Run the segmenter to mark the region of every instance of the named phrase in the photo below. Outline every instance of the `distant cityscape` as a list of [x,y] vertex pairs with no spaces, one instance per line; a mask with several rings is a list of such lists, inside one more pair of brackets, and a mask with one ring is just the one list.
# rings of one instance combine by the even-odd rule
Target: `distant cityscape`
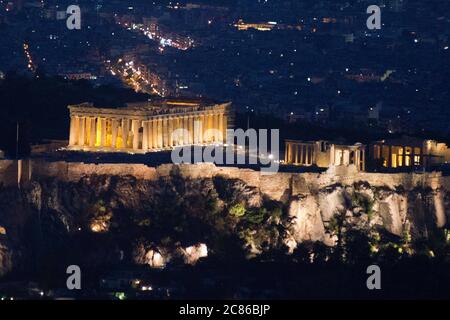
[[[450,119],[448,80],[450,73],[449,59],[450,31],[449,10],[444,1],[430,2],[410,0],[358,1],[190,1],[169,2],[155,1],[151,4],[146,1],[74,1],[82,8],[82,29],[74,31],[66,28],[64,11],[73,1],[14,1],[2,1],[0,55],[0,71],[3,76],[11,71],[37,76],[39,72],[68,79],[85,79],[96,85],[111,84],[165,97],[212,97],[225,101],[232,101],[238,111],[274,115],[291,123],[315,123],[328,128],[363,127],[371,131],[387,135],[399,133],[414,134],[428,133],[444,137],[450,134],[448,123]],[[366,29],[366,7],[374,2],[382,7],[382,30]]]

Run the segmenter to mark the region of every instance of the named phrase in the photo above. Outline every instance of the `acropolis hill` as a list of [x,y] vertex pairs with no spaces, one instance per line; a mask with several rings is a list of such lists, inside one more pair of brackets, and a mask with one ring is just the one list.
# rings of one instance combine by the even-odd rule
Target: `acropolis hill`
[[[290,215],[297,218],[297,230],[294,234],[295,241],[314,240],[329,242],[324,226],[338,211],[353,210],[347,202],[345,194],[360,193],[373,202],[373,211],[377,213],[378,218],[370,222],[375,225],[382,225],[390,232],[399,236],[404,232],[404,228],[412,226],[420,230],[423,219],[431,218],[438,227],[443,227],[449,217],[450,209],[450,178],[438,172],[422,173],[405,173],[389,174],[358,172],[349,168],[333,168],[323,173],[285,173],[281,172],[271,175],[264,175],[255,170],[230,167],[219,167],[212,164],[180,165],[166,164],[155,167],[150,167],[143,164],[90,164],[62,161],[50,162],[35,159],[22,163],[20,183],[24,186],[53,178],[62,183],[79,183],[91,177],[101,176],[123,178],[132,177],[140,181],[154,182],[177,175],[186,180],[208,180],[220,177],[226,180],[239,181],[262,196],[284,204]],[[2,160],[0,164],[0,183],[9,187],[17,185],[17,164],[10,160]],[[249,206],[260,206],[262,202],[252,199]]]
[[[70,106],[70,138],[68,143],[35,146],[29,159],[17,160],[0,159],[0,276],[13,268],[14,256],[25,257],[26,250],[33,251],[35,241],[25,230],[29,225],[47,228],[45,238],[62,238],[66,246],[79,236],[91,237],[97,234],[108,234],[106,243],[100,242],[98,250],[105,253],[116,247],[131,263],[162,267],[180,253],[190,263],[197,260],[186,256],[186,242],[204,257],[208,248],[217,253],[224,250],[223,243],[229,243],[230,236],[237,240],[244,256],[251,257],[280,250],[292,254],[311,243],[333,249],[342,247],[348,233],[357,232],[364,236],[373,253],[385,246],[382,241],[413,254],[412,243],[430,239],[445,232],[450,213],[450,177],[431,169],[434,165],[448,162],[449,150],[446,145],[432,141],[403,140],[399,148],[397,141],[382,141],[370,148],[378,152],[368,152],[386,169],[410,169],[408,173],[378,173],[366,171],[366,146],[360,143],[350,145],[326,141],[305,141],[287,140],[284,163],[275,158],[283,172],[263,172],[260,166],[220,166],[212,163],[176,164],[165,158],[174,148],[186,146],[226,146],[225,133],[230,124],[229,105],[184,103],[175,106],[147,104],[116,109],[102,109],[87,105]],[[92,248],[91,256],[108,259]],[[46,245],[53,249],[54,243],[50,240]]]

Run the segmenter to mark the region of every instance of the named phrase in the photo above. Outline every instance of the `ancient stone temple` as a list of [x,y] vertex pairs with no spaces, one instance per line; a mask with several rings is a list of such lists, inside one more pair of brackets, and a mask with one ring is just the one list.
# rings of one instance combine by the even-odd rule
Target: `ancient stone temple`
[[365,171],[366,157],[365,150],[365,146],[359,143],[352,145],[347,145],[332,143],[328,141],[313,141],[309,142],[296,140],[285,140],[285,164],[291,164],[299,166],[316,166],[320,168],[328,168],[332,166],[349,166],[354,165],[358,171]]
[[378,141],[370,145],[369,153],[371,161],[376,168],[388,168],[392,169],[409,168],[420,168],[429,169],[433,167],[450,163],[450,148],[444,143],[432,140],[428,140],[412,137],[404,136],[402,137]]
[[98,108],[88,103],[69,106],[70,114],[70,136],[68,150],[143,153],[160,150],[169,150],[177,146],[190,145],[222,144],[226,142],[226,131],[230,123],[230,103],[219,104],[209,103],[202,101],[181,101],[166,100],[155,102],[131,103],[121,108]]

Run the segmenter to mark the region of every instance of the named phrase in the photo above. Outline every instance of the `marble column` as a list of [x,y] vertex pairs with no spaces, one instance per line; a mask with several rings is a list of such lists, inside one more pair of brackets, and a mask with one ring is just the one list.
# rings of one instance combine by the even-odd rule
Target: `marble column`
[[295,160],[294,162],[294,148],[293,143],[289,143],[288,156],[288,163],[293,164],[294,164]]
[[194,116],[193,121],[194,121],[194,125],[193,142],[194,144],[198,144],[199,142],[199,118],[198,116]]
[[153,143],[153,126],[154,128],[153,121],[151,120],[149,120],[147,124],[148,128],[148,148],[150,149],[154,149],[155,147]]
[[284,160],[287,165],[288,162],[289,146],[289,145],[287,142],[285,145],[285,156]]
[[78,120],[79,119],[75,116],[71,116],[70,119],[70,131],[69,142],[69,146],[72,146],[76,144],[77,142],[76,133],[77,135],[77,127],[76,123]]
[[184,116],[183,119],[183,143],[184,145],[188,145],[189,143],[189,131],[188,133],[189,127],[189,120],[188,116]]
[[216,119],[215,124],[215,131],[216,129],[215,137],[215,141],[218,142],[222,142],[221,136],[221,132],[220,127],[221,129],[220,120],[220,114],[217,113],[215,116]]
[[304,146],[303,144],[299,144],[298,153],[298,161],[300,165],[304,165]]
[[176,140],[175,142],[177,146],[183,145],[184,141],[183,135],[183,131],[182,131],[184,124],[183,117],[181,116],[177,116],[175,120],[175,127],[177,131]]
[[101,129],[100,142],[100,146],[104,147],[105,145],[106,147],[106,120],[105,118],[101,118],[100,120],[101,124]]
[[350,161],[349,162],[350,158],[350,154],[349,150],[345,150],[343,151],[344,153],[344,165],[347,166],[348,166]]
[[309,145],[305,145],[304,152],[305,150],[304,160],[305,164],[309,165],[311,161],[311,149]]
[[300,145],[300,153],[299,158],[300,162],[302,165],[305,164],[305,154],[304,149],[305,149],[303,145]]
[[129,128],[129,120],[125,118],[125,119],[122,120],[122,130],[123,148],[125,148],[125,149],[129,148],[128,144]]
[[132,143],[132,147],[134,150],[138,150],[139,148],[139,120],[132,120],[132,130],[131,128],[133,138]]
[[209,136],[210,142],[214,142],[215,140],[214,130],[215,126],[215,116],[216,115],[212,114],[210,116],[210,121],[209,125],[210,131],[210,138]]
[[222,128],[221,121],[224,121],[221,118],[221,114],[216,114],[216,125],[215,129],[217,130],[216,137],[216,141],[218,142],[222,142]]
[[290,146],[289,143],[285,143],[285,156],[284,160],[287,165],[290,161],[289,160],[289,150]]
[[200,120],[199,127],[199,143],[203,144],[205,142],[204,138],[205,122],[205,114],[204,116],[203,114],[199,116],[199,122]]
[[209,127],[210,116],[209,114],[205,114],[204,117],[203,135],[203,141],[204,143],[208,143],[209,141],[209,135],[208,131]]
[[152,134],[153,148],[156,149],[158,148],[158,121],[157,119],[153,119],[152,122]]
[[168,122],[168,118],[164,118],[162,119],[163,133],[163,147],[168,147],[169,145],[169,135]]
[[223,143],[224,141],[224,114],[222,113],[220,114],[219,115],[219,124],[218,122],[219,127],[218,128],[220,136],[219,137],[219,141]]
[[192,116],[188,116],[188,143],[192,145],[194,142],[194,117]]
[[172,119],[172,134],[173,146],[178,146],[179,144],[178,131],[177,131],[179,127],[178,118],[179,117],[175,116]]
[[97,130],[96,126],[97,122],[95,117],[91,117],[89,121],[90,123],[90,131],[89,146],[94,147],[95,147],[96,141],[96,136]]
[[117,141],[118,131],[119,123],[117,119],[113,119],[112,122],[112,132],[111,147],[113,148],[117,148]]
[[225,114],[224,113],[223,120],[223,135],[224,133],[223,138],[224,136],[223,140],[225,144],[227,141],[227,137],[228,121],[228,116]]
[[302,162],[306,165],[309,165],[310,157],[310,149],[309,145],[305,145],[304,148],[305,153],[304,158],[304,162]]
[[84,146],[85,144],[85,117],[80,117],[80,125],[79,144],[80,146]]
[[362,171],[365,171],[365,151],[363,148],[362,153]]
[[210,114],[209,117],[209,126],[208,126],[210,130],[209,136],[208,139],[209,137],[209,142],[213,142],[214,140],[214,130],[213,132],[214,126],[214,114]]
[[296,144],[294,146],[294,157],[295,161],[294,159],[295,164],[299,164],[299,157],[298,159],[299,151],[299,147],[302,145]]
[[174,145],[174,138],[173,134],[174,130],[174,120],[171,116],[168,120],[168,145],[169,147],[173,147]]
[[307,164],[310,165],[311,165],[312,159],[312,155],[311,146],[308,145],[307,148]]
[[157,120],[158,124],[158,148],[162,148],[163,146],[163,120],[161,119],[159,119]]
[[75,144],[79,144],[80,142],[79,136],[80,134],[80,117],[76,116],[75,117],[75,133],[74,142]]
[[211,142],[215,142],[216,141],[215,130],[214,130],[216,127],[216,116],[215,114],[211,114],[210,127],[211,132],[210,136],[210,140]]
[[331,144],[329,153],[330,155],[330,164],[331,166],[335,165],[335,147],[336,146],[332,145]]
[[142,121],[143,132],[142,141],[142,149],[145,151],[147,151],[149,146],[148,145],[148,121]]

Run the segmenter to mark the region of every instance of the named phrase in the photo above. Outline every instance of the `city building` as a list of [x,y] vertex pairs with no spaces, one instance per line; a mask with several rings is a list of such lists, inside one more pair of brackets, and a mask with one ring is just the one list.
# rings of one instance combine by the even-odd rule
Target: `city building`
[[446,144],[431,140],[427,140],[404,136],[406,137],[395,139],[382,140],[372,144],[369,149],[369,156],[373,167],[378,168],[397,168],[418,167],[427,169],[436,166],[448,163],[450,163],[450,150]]
[[269,31],[273,30],[276,26],[276,23],[274,22],[251,23],[246,23],[241,19],[234,25],[239,31],[253,29],[260,31]]
[[359,143],[352,145],[348,145],[332,143],[328,141],[317,141],[307,142],[296,140],[285,140],[285,164],[290,164],[300,166],[315,166],[321,168],[328,168],[332,166],[349,166],[354,165],[358,171],[365,171],[365,146]]
[[131,103],[121,108],[97,108],[88,103],[69,106],[70,114],[70,129],[69,150],[142,153],[160,150],[169,150],[177,146],[199,144],[198,145],[224,143],[226,139],[226,130],[229,125],[230,103],[216,104],[203,101],[186,101],[165,100],[157,102]]

